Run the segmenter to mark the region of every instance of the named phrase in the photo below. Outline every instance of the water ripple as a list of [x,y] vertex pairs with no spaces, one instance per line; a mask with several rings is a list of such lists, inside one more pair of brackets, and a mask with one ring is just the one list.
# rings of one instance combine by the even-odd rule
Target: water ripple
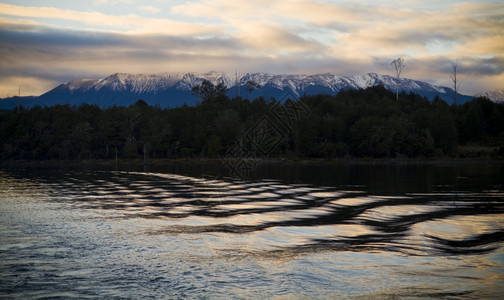
[[434,193],[410,193],[400,196],[373,195],[361,190],[346,190],[302,184],[287,184],[273,180],[249,182],[226,179],[200,178],[171,174],[131,172],[83,172],[68,174],[55,174],[51,177],[24,179],[22,185],[44,198],[80,209],[92,210],[108,217],[128,219],[142,218],[160,220],[156,229],[149,229],[149,234],[185,234],[220,233],[234,236],[228,246],[237,249],[247,248],[235,236],[240,235],[255,239],[254,249],[261,251],[309,251],[330,249],[341,251],[387,251],[426,256],[443,255],[481,254],[491,252],[502,246],[504,227],[504,194],[496,189],[475,193],[446,192]]

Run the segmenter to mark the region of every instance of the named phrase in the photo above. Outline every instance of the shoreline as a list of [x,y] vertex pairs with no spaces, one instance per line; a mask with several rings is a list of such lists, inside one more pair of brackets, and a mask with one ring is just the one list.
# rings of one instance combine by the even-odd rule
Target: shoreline
[[[437,158],[433,159],[379,158],[357,158],[325,159],[303,158],[296,159],[276,158],[259,158],[254,160],[258,166],[267,164],[278,165],[340,165],[344,166],[363,165],[401,166],[424,165],[460,165],[483,164],[489,164],[504,165],[504,159],[482,158]],[[76,168],[83,167],[100,167],[115,168],[151,166],[152,167],[175,166],[179,164],[184,165],[223,165],[225,161],[233,161],[220,158],[186,158],[182,159],[152,159],[148,162],[144,162],[142,159],[122,159],[117,162],[113,159],[107,160],[100,159],[68,160],[23,160],[1,161],[0,168],[25,167],[64,167]]]

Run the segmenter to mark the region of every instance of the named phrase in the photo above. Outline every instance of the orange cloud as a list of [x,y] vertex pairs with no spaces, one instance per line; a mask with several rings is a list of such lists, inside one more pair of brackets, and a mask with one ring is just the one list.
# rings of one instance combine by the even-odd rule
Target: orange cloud
[[215,33],[218,30],[213,26],[202,24],[185,23],[174,21],[167,19],[142,17],[134,14],[124,15],[109,15],[98,12],[75,11],[49,7],[29,7],[4,4],[0,4],[0,10],[1,14],[11,16],[27,18],[34,18],[53,19],[73,21],[95,26],[102,30],[108,29],[114,31],[139,34],[152,33],[157,33],[175,36]]
[[[48,7],[26,7],[19,5],[0,4],[0,15],[8,17],[0,20],[0,31],[2,35],[0,42],[0,67],[5,77],[19,76],[23,77],[49,75],[52,79],[73,79],[83,74],[104,76],[117,72],[156,73],[166,71],[228,71],[237,68],[242,72],[307,73],[331,72],[348,75],[375,72],[390,74],[390,61],[398,57],[406,58],[405,77],[449,85],[448,70],[451,62],[458,58],[466,77],[462,92],[471,93],[483,89],[501,89],[504,71],[501,59],[504,49],[504,5],[481,2],[443,3],[432,1],[408,1],[396,6],[367,1],[365,5],[344,1],[337,2],[308,0],[217,0],[213,1],[193,1],[163,9],[163,18],[144,17],[135,14],[111,15],[95,11],[79,11]],[[55,26],[62,20],[79,25],[79,29],[71,29]],[[110,6],[117,1],[106,1]]]

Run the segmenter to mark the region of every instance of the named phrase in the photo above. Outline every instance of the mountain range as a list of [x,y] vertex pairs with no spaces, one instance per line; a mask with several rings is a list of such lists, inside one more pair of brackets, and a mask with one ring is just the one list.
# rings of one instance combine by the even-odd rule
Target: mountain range
[[[61,85],[37,97],[13,97],[0,101],[0,108],[11,109],[17,106],[19,99],[24,107],[31,107],[36,105],[49,106],[60,104],[78,105],[83,103],[96,104],[102,107],[106,107],[114,105],[127,106],[134,103],[141,98],[151,105],[158,105],[163,108],[176,107],[184,104],[191,105],[197,104],[200,100],[197,96],[192,93],[191,89],[206,80],[215,85],[222,83],[229,89],[227,94],[232,97],[239,95],[244,98],[253,99],[261,96],[267,99],[272,98],[279,100],[287,97],[296,98],[306,95],[323,94],[335,95],[341,90],[356,89],[362,89],[381,84],[386,88],[393,91],[399,86],[399,91],[414,92],[429,99],[439,96],[449,104],[453,104],[453,90],[447,87],[438,86],[425,82],[404,78],[398,79],[392,76],[369,73],[363,75],[349,76],[342,76],[329,73],[312,75],[276,75],[264,73],[248,73],[238,76],[234,76],[219,72],[210,72],[206,73],[179,73],[137,74],[117,73],[101,79],[77,79]],[[458,104],[471,100],[473,96],[457,95]],[[251,88],[249,82],[257,83],[259,87]]]
[[485,97],[494,101],[495,102],[504,102],[504,89],[501,90],[489,91],[476,94],[475,96],[478,97]]

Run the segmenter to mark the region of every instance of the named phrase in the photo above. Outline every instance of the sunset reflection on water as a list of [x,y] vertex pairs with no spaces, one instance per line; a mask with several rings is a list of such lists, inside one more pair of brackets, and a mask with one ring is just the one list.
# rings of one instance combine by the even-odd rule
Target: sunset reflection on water
[[[170,295],[219,297],[248,294],[252,297],[288,295],[321,298],[337,296],[392,297],[412,296],[423,297],[487,298],[497,296],[503,288],[504,193],[499,190],[459,191],[455,195],[445,192],[407,193],[400,195],[373,194],[362,186],[344,188],[297,183],[293,184],[279,180],[238,181],[227,179],[212,179],[160,173],[99,171],[63,173],[47,170],[28,177],[23,171],[0,171],[0,209],[1,219],[0,272],[2,276],[1,293],[20,297],[53,296],[63,295],[76,297],[101,295],[116,296],[130,295],[133,289],[142,291],[143,295],[158,295],[159,291]],[[77,282],[85,289],[69,288],[69,282]],[[155,289],[146,289],[154,283]]]

